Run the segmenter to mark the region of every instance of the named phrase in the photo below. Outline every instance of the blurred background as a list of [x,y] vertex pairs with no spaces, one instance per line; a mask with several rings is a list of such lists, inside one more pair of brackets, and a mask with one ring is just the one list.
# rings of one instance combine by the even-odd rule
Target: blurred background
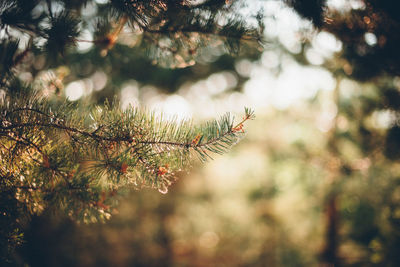
[[[65,87],[58,93],[74,101],[79,99],[89,102],[101,103],[107,98],[118,97],[123,108],[129,105],[146,107],[182,119],[192,116],[197,123],[232,111],[240,119],[244,106],[254,108],[257,118],[246,125],[247,136],[229,153],[204,164],[196,163],[188,173],[180,173],[177,181],[165,195],[151,189],[127,192],[106,223],[80,224],[49,211],[33,219],[26,229],[26,243],[19,251],[20,257],[33,266],[400,266],[400,139],[399,116],[400,103],[399,50],[399,22],[390,1],[331,0],[326,1],[307,1],[301,5],[294,1],[257,1],[243,13],[263,10],[265,27],[263,49],[244,48],[238,55],[228,55],[222,45],[212,43],[203,49],[194,63],[175,58],[173,68],[167,63],[157,64],[137,50],[132,35],[122,33],[118,44],[104,57],[99,57],[99,51],[92,43],[82,42],[69,60],[70,68],[60,67],[44,72],[45,58],[36,57],[31,71],[21,75],[21,79],[30,80],[33,72],[41,82],[63,80]],[[90,17],[103,2],[98,0],[98,5],[84,7],[81,14]]]

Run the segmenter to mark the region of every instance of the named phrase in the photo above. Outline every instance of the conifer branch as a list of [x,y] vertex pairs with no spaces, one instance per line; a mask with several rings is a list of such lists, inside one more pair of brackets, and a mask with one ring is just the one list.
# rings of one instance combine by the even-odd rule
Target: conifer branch
[[245,35],[238,34],[234,34],[226,32],[215,30],[210,30],[199,28],[187,28],[165,29],[159,30],[155,29],[151,29],[147,27],[143,26],[142,29],[145,33],[146,32],[153,34],[163,34],[184,33],[196,33],[206,35],[211,35],[219,37],[230,38],[238,40],[249,41],[261,41],[261,37],[256,35],[244,34]]
[[[131,142],[134,140],[134,136],[122,136],[110,137],[102,136],[95,133],[103,127],[99,126],[94,132],[90,132],[73,127],[67,126],[62,124],[47,122],[35,122],[31,123],[13,123],[7,126],[0,125],[0,129],[6,131],[15,129],[28,128],[42,127],[47,128],[55,128],[63,130],[70,132],[77,133],[90,138],[97,141],[120,142]],[[246,109],[246,114],[242,121],[235,126],[230,126],[227,131],[217,135],[218,136],[203,143],[197,142],[175,142],[171,141],[151,140],[140,140],[136,141],[136,144],[153,145],[163,145],[187,148],[202,148],[216,143],[222,140],[227,136],[234,134],[240,131],[244,132],[242,128],[243,127],[243,123],[250,119],[253,119],[254,117],[253,111]],[[20,111],[29,111],[37,113],[46,117],[53,120],[57,120],[54,117],[41,111],[37,109],[24,107],[25,108],[19,108],[9,111],[9,114]]]
[[[118,126],[122,131],[107,132],[110,127],[105,124],[99,124],[94,130],[90,131],[85,127],[68,126],[69,118],[62,119],[39,108],[26,107],[16,107],[8,111],[2,111],[6,115],[0,124],[0,135],[13,140],[23,145],[33,147],[41,154],[47,157],[43,152],[41,147],[22,135],[28,134],[38,131],[46,135],[46,132],[51,129],[56,129],[64,131],[71,138],[71,142],[87,146],[91,149],[88,141],[79,137],[89,138],[103,148],[103,154],[106,160],[106,164],[117,170],[121,167],[115,167],[113,161],[115,157],[111,159],[107,151],[108,147],[120,146],[122,145],[132,150],[132,155],[137,155],[140,162],[145,163],[152,169],[157,169],[158,163],[154,165],[146,163],[145,157],[150,157],[152,161],[157,161],[166,158],[160,154],[166,150],[165,149],[169,150],[175,147],[185,151],[191,149],[202,155],[208,156],[207,151],[218,153],[222,153],[234,143],[234,139],[243,132],[243,123],[248,120],[253,118],[253,111],[245,109],[245,118],[234,127],[230,115],[224,116],[220,122],[214,122],[197,128],[193,128],[188,123],[187,126],[178,126],[170,122],[163,123],[155,121],[153,117],[140,112],[136,110],[127,111],[126,113],[132,122],[128,121],[128,124],[132,123],[135,127],[127,132],[121,129],[128,127],[133,127],[123,124]],[[104,111],[110,113],[117,112],[122,120],[125,116],[118,108],[115,110]],[[36,103],[36,106],[41,106],[41,103]],[[31,122],[24,122],[27,118]],[[32,117],[32,114],[38,115]],[[161,133],[159,136],[157,132]],[[43,165],[50,165],[46,163]]]
[[[251,110],[246,109],[244,119],[238,124],[233,124],[233,117],[228,114],[217,120],[196,126],[190,121],[180,122],[164,120],[154,114],[131,107],[125,110],[119,109],[119,103],[105,104],[101,107],[79,105],[80,101],[72,102],[49,99],[35,91],[48,88],[38,88],[36,84],[24,84],[19,72],[28,73],[35,80],[40,72],[63,65],[67,67],[78,51],[75,46],[80,42],[92,42],[103,57],[111,48],[131,52],[128,47],[113,47],[126,26],[132,27],[138,41],[132,42],[136,49],[143,48],[149,52],[146,56],[162,65],[165,56],[166,67],[187,66],[186,62],[194,62],[196,53],[204,45],[219,45],[221,39],[229,47],[235,48],[240,41],[259,40],[261,33],[252,27],[246,26],[240,16],[223,0],[205,1],[201,4],[193,4],[189,1],[141,0],[112,0],[104,5],[92,0],[71,2],[48,0],[43,1],[9,0],[0,2],[0,31],[6,34],[0,39],[0,195],[17,203],[24,211],[16,211],[14,222],[27,213],[36,215],[48,207],[56,207],[72,217],[85,222],[110,218],[110,205],[115,205],[121,188],[139,189],[147,187],[166,193],[180,171],[189,168],[194,154],[204,161],[210,158],[212,153],[224,153],[244,135],[243,123],[254,116]],[[97,5],[99,11],[89,16],[78,16],[81,9],[87,3]],[[78,58],[84,57],[95,66],[97,53],[81,53]],[[87,31],[93,35],[93,40],[80,39],[81,33]],[[24,42],[20,42],[21,34],[29,36],[29,43],[22,48]],[[230,18],[224,26],[219,24],[219,17]],[[39,57],[46,60],[39,67],[34,64]],[[58,77],[57,84],[45,84],[59,88],[62,78]],[[71,81],[80,76],[75,73],[69,77]],[[8,234],[16,230],[12,227],[4,232]],[[93,21],[100,22],[93,28]],[[29,54],[30,60],[24,60]],[[71,67],[73,71],[80,68]]]
[[187,148],[203,148],[216,143],[222,140],[227,136],[234,134],[240,131],[244,133],[243,126],[243,122],[244,124],[247,120],[254,119],[254,114],[252,113],[248,113],[250,114],[246,114],[242,121],[237,124],[236,126],[232,127],[231,127],[225,132],[221,134],[217,137],[210,140],[204,143],[194,142],[190,142],[182,143],[178,142],[160,141],[139,141],[139,143],[144,144],[166,145]]

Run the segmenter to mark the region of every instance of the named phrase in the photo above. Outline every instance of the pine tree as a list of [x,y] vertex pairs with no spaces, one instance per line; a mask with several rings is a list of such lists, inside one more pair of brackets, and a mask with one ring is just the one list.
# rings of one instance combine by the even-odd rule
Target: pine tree
[[[84,101],[72,102],[62,97],[64,73],[45,80],[38,78],[38,71],[34,65],[36,59],[45,58],[44,69],[52,69],[69,64],[79,42],[92,42],[97,57],[105,58],[118,45],[117,40],[122,32],[130,32],[130,38],[141,41],[135,43],[131,49],[141,49],[156,64],[170,68],[180,68],[192,65],[203,48],[222,44],[230,52],[239,53],[240,47],[245,45],[259,47],[262,28],[261,15],[255,16],[256,26],[247,26],[238,12],[240,1],[210,0],[201,2],[181,0],[112,0],[103,4],[93,1],[51,1],[11,0],[0,2],[0,141],[0,188],[1,194],[0,217],[0,244],[3,261],[23,239],[22,225],[29,220],[30,215],[39,213],[46,209],[62,210],[73,218],[87,222],[105,219],[109,217],[120,193],[126,189],[150,187],[164,193],[175,180],[176,173],[189,167],[193,154],[203,161],[212,157],[212,153],[224,153],[244,135],[243,123],[255,116],[247,107],[243,119],[235,123],[232,116],[228,114],[219,119],[197,126],[190,121],[179,122],[162,118],[149,111],[136,107],[120,108],[117,100],[110,100],[101,105],[89,105]],[[95,7],[97,11],[89,17],[81,14],[85,6]],[[81,39],[81,32],[86,30],[92,33],[93,38],[89,40]],[[27,82],[20,78],[23,73],[30,73],[33,81]]]
[[[311,19],[318,28],[334,35],[341,43],[343,47],[339,58],[328,61],[325,65],[336,76],[338,85],[335,90],[335,101],[338,108],[338,118],[342,116],[351,123],[353,129],[342,132],[336,125],[332,128],[329,143],[329,152],[341,161],[341,170],[336,172],[335,184],[327,195],[326,208],[326,236],[325,247],[321,255],[324,264],[343,265],[347,259],[342,259],[340,253],[342,243],[347,237],[366,250],[365,256],[351,263],[364,265],[368,262],[383,266],[398,265],[400,261],[397,253],[400,239],[398,233],[399,220],[394,215],[393,210],[398,209],[398,201],[394,200],[394,193],[398,188],[398,177],[395,171],[388,171],[395,167],[400,157],[400,129],[399,125],[400,93],[397,79],[400,72],[400,40],[399,36],[400,20],[397,11],[400,6],[399,2],[387,0],[364,0],[351,3],[344,2],[344,9],[330,8],[327,0],[310,0],[306,1],[286,0],[303,17]],[[346,217],[346,212],[340,205],[350,196],[346,196],[345,187],[351,183],[349,177],[355,176],[357,169],[351,167],[351,162],[339,148],[342,141],[350,142],[359,149],[364,158],[371,161],[373,166],[368,170],[369,188],[364,187],[365,179],[358,186],[358,193],[361,197],[353,215]],[[358,81],[362,89],[359,95],[350,101],[345,99],[341,82]],[[380,113],[390,113],[389,125],[383,129],[369,125],[368,121],[370,117]],[[379,257],[373,260],[374,255],[370,248],[375,241],[379,246]],[[347,223],[351,228],[346,238],[341,229]],[[370,198],[371,191],[378,188],[382,193],[375,194],[375,199]],[[378,180],[384,181],[384,187]]]

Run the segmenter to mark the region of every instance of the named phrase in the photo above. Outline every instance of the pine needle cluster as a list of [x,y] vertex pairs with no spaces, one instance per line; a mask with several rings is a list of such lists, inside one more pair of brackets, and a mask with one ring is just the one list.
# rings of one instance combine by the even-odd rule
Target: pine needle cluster
[[[211,44],[224,44],[229,52],[237,52],[242,45],[250,44],[260,46],[263,19],[259,14],[253,18],[258,23],[248,26],[239,12],[243,1],[209,0],[204,1],[176,0],[113,0],[102,2],[97,1],[43,0],[0,0],[0,218],[0,256],[2,260],[9,259],[10,252],[23,241],[22,225],[33,214],[39,214],[46,209],[62,210],[71,217],[86,222],[90,222],[110,218],[119,195],[126,189],[154,188],[162,193],[166,193],[180,171],[188,169],[194,156],[203,161],[211,158],[213,153],[223,154],[243,136],[243,123],[254,117],[253,111],[246,108],[244,118],[237,124],[229,113],[218,120],[196,126],[190,120],[182,121],[167,119],[146,110],[133,107],[121,109],[119,103],[114,102],[96,106],[78,101],[72,102],[62,97],[63,79],[67,73],[45,82],[36,83],[41,71],[68,66],[71,54],[77,54],[76,44],[88,42],[93,44],[93,53],[104,58],[118,45],[143,49],[148,57],[161,66],[171,68],[185,67],[193,64],[203,48]],[[128,35],[134,42],[117,43],[121,35]],[[91,38],[85,39],[83,32],[90,32]],[[50,93],[58,93],[57,97],[44,97]],[[94,9],[90,14],[83,12],[87,9]],[[35,61],[40,59],[44,61],[38,65]],[[23,75],[31,79],[21,79]]]
[[[211,157],[210,153],[223,153],[241,137],[243,122],[253,117],[253,111],[246,109],[245,119],[234,127],[232,116],[227,115],[218,120],[195,127],[191,121],[178,122],[164,119],[150,112],[131,107],[125,110],[119,108],[117,103],[89,107],[78,102],[48,100],[39,93],[46,90],[59,93],[63,86],[62,79],[38,86],[21,82],[18,76],[21,72],[33,70],[25,58],[46,55],[46,67],[56,67],[68,58],[68,53],[79,42],[90,41],[80,39],[81,32],[89,29],[93,34],[93,42],[101,56],[106,56],[116,43],[119,36],[126,28],[146,41],[139,45],[153,51],[152,57],[159,60],[170,54],[173,61],[181,61],[181,67],[192,61],[198,47],[211,38],[228,41],[231,47],[243,41],[259,42],[260,38],[260,29],[245,26],[243,19],[235,12],[240,6],[239,1],[211,0],[199,3],[195,1],[139,0],[114,0],[101,4],[94,1],[42,1],[10,0],[0,2],[0,27],[2,34],[0,41],[0,94],[1,185],[2,191],[17,190],[15,194],[26,202],[30,213],[38,212],[55,202],[75,217],[85,218],[89,210],[105,212],[105,192],[114,192],[126,185],[136,188],[149,187],[165,192],[174,179],[176,172],[188,167],[191,155],[195,154],[203,161]],[[90,5],[98,10],[89,17],[82,16],[82,10]],[[27,37],[29,41],[22,45],[22,40]],[[171,61],[168,67],[177,67]]]
[[0,128],[0,151],[2,190],[16,190],[17,199],[24,199],[27,203],[30,213],[36,213],[51,205],[58,205],[73,217],[88,220],[92,215],[109,217],[110,208],[120,188],[128,187],[138,189],[149,187],[157,189],[162,193],[166,193],[169,187],[174,181],[177,172],[188,168],[193,154],[203,161],[210,159],[212,153],[224,153],[241,138],[244,132],[243,123],[255,116],[251,110],[245,108],[245,116],[242,121],[235,125],[232,116],[228,114],[217,120],[195,127],[191,121],[178,122],[165,119],[152,113],[132,107],[123,110],[117,105],[108,104],[89,107],[66,101],[55,108],[47,101],[37,96],[32,89],[26,88],[20,92],[8,95],[0,102],[0,113],[2,117]]
[[[185,67],[193,64],[201,51],[210,44],[214,45],[224,43],[226,49],[230,52],[238,52],[241,46],[248,44],[257,46],[261,44],[262,28],[262,17],[261,12],[253,16],[255,23],[251,26],[245,21],[245,17],[239,12],[244,2],[240,1],[210,0],[198,2],[187,0],[178,1],[164,0],[111,0],[101,4],[93,0],[89,1],[49,0],[45,1],[33,0],[5,0],[0,3],[0,28],[2,36],[0,60],[5,63],[3,72],[12,69],[17,62],[15,57],[22,59],[29,52],[36,55],[45,53],[49,66],[66,62],[68,52],[73,50],[77,43],[86,42],[93,43],[104,57],[116,45],[120,35],[129,35],[134,42],[128,42],[130,46],[141,47],[146,54],[158,64],[167,67]],[[17,43],[26,50],[17,55],[11,52]],[[89,15],[85,13],[85,9],[94,9]],[[84,32],[90,32],[91,39],[84,36]],[[21,39],[25,40],[23,45]]]

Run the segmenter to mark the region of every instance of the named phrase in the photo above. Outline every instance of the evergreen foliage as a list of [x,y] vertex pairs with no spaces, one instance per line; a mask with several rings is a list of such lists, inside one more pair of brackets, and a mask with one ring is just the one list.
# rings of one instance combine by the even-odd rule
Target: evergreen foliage
[[[398,34],[400,27],[400,19],[396,11],[400,7],[399,3],[395,1],[385,0],[364,0],[360,1],[352,8],[352,4],[347,3],[347,10],[339,10],[328,8],[326,0],[316,0],[300,1],[292,0],[287,2],[301,15],[312,20],[315,26],[323,30],[330,32],[343,43],[343,52],[342,57],[346,59],[351,69],[348,68],[343,74],[361,81],[367,81],[385,74],[392,75],[399,75],[400,71],[400,53],[398,48],[400,44],[400,38]],[[367,42],[368,35],[376,39],[374,42]]]
[[[102,4],[96,1],[6,0],[0,2],[0,184],[1,197],[0,216],[0,230],[1,260],[8,260],[13,250],[23,239],[22,226],[28,221],[30,215],[41,213],[44,209],[61,210],[73,218],[89,222],[108,218],[122,188],[152,187],[165,194],[174,181],[177,173],[188,168],[193,154],[203,161],[211,158],[211,153],[224,153],[244,135],[243,123],[254,117],[252,110],[245,109],[245,117],[235,125],[232,116],[228,114],[219,119],[196,127],[191,121],[168,120],[151,112],[132,106],[122,110],[117,101],[95,106],[83,101],[72,102],[60,96],[63,86],[64,73],[46,80],[41,78],[39,71],[68,65],[76,59],[83,60],[76,52],[76,44],[89,42],[94,45],[91,54],[95,53],[97,58],[106,58],[115,47],[124,48],[126,53],[143,53],[158,66],[170,68],[182,68],[193,64],[204,47],[224,44],[227,52],[238,52],[241,45],[260,46],[262,26],[260,14],[255,17],[258,24],[246,25],[239,12],[241,1],[210,0],[204,1],[145,0],[112,0]],[[125,34],[134,41],[127,44],[116,44],[120,34]],[[27,72],[33,77],[29,82],[23,81],[20,75]],[[86,39],[81,36],[86,30],[94,38]],[[87,7],[96,11],[88,15],[82,11]],[[39,69],[36,61],[41,60],[45,61]]]
[[200,126],[195,126],[189,121],[177,122],[165,120],[160,116],[132,107],[122,110],[116,105],[109,105],[88,107],[67,101],[55,107],[31,93],[32,89],[26,88],[21,92],[11,94],[4,99],[0,108],[2,116],[1,135],[1,170],[3,189],[17,189],[17,199],[30,200],[25,204],[31,213],[37,213],[50,205],[63,207],[71,217],[82,218],[86,221],[92,219],[93,213],[102,217],[106,216],[112,201],[108,196],[114,196],[121,187],[128,186],[138,189],[145,187],[154,187],[164,194],[174,180],[176,172],[188,167],[191,154],[194,153],[203,161],[211,157],[210,153],[223,153],[239,140],[243,133],[243,123],[255,116],[248,108],[242,121],[234,126],[232,117],[228,114],[217,121],[212,121]]
[[[351,127],[343,131],[339,126],[339,120],[335,122],[336,128],[332,131],[329,142],[329,152],[341,160],[340,171],[335,179],[335,185],[330,189],[326,206],[326,243],[321,258],[326,262],[333,265],[348,265],[395,266],[399,265],[398,251],[399,247],[399,220],[394,211],[400,207],[395,195],[399,184],[399,178],[397,169],[400,156],[400,133],[399,129],[400,93],[398,79],[400,72],[400,40],[399,36],[400,20],[397,11],[400,6],[398,1],[382,0],[343,1],[341,6],[337,7],[328,1],[313,0],[307,1],[294,1],[288,1],[302,17],[311,18],[315,26],[338,39],[342,47],[339,55],[323,64],[336,76],[337,84],[335,100],[338,110],[337,118],[345,118]],[[372,162],[356,186],[352,185],[358,169],[350,166],[354,158],[347,155],[342,145],[347,142],[358,149],[363,158]],[[341,258],[341,247],[347,238],[359,246],[365,255],[356,260]],[[372,126],[369,120],[379,114],[390,114],[386,124],[380,127]],[[352,213],[341,206],[354,196],[361,197]],[[350,92],[351,98],[347,98],[345,90],[360,90],[355,94]],[[347,235],[341,232],[346,224],[350,226]],[[346,86],[346,81],[354,84]]]
[[[372,82],[378,86],[379,101],[367,99],[363,102],[365,117],[375,112],[390,111],[395,118],[391,124],[389,129],[385,134],[385,154],[388,159],[398,160],[400,156],[398,152],[400,148],[399,140],[400,136],[398,129],[400,92],[397,88],[397,80],[400,73],[400,51],[397,47],[400,47],[400,19],[396,11],[400,6],[397,1],[383,0],[379,1],[373,0],[362,0],[355,4],[345,3],[344,10],[329,8],[327,1],[321,0],[298,1],[293,0],[287,1],[301,16],[311,19],[314,25],[323,31],[331,33],[339,40],[343,46],[340,56],[341,60],[333,60],[324,65],[338,77],[352,79],[367,84]],[[365,125],[359,125],[359,135],[365,139],[362,143],[367,144],[371,142],[371,137],[375,134],[367,130]],[[345,111],[352,116],[358,112],[354,110]],[[371,145],[364,145],[365,152],[372,152],[367,149]]]
[[[260,44],[263,25],[262,11],[253,16],[241,12],[245,1],[217,0],[95,0],[0,0],[0,214],[0,260],[11,260],[14,249],[27,239],[26,252],[38,266],[57,264],[61,258],[68,260],[83,243],[106,243],[106,252],[95,262],[104,265],[108,256],[117,262],[115,236],[90,228],[100,236],[94,239],[87,238],[89,226],[74,224],[73,218],[89,222],[107,218],[115,212],[113,206],[125,189],[151,187],[165,193],[180,171],[188,168],[194,156],[206,161],[214,153],[223,153],[243,135],[243,122],[253,117],[252,111],[246,110],[244,119],[235,124],[228,114],[219,120],[196,126],[190,121],[165,120],[148,111],[134,107],[120,109],[117,101],[102,103],[106,99],[113,99],[123,83],[130,79],[172,92],[187,81],[194,82],[222,70],[234,71],[235,59],[226,52],[252,59],[260,58]],[[188,209],[190,200],[208,212],[191,211],[193,219],[204,231],[212,220],[220,222],[218,252],[209,253],[217,264],[229,257],[225,265],[304,265],[395,266],[399,265],[399,192],[398,160],[400,156],[399,29],[398,2],[387,0],[331,1],[321,0],[283,0],[327,36],[333,34],[342,46],[340,53],[325,61],[323,67],[331,71],[338,85],[326,103],[324,93],[318,94],[303,112],[283,111],[268,115],[258,138],[259,159],[268,163],[258,171],[235,170],[235,176],[243,175],[245,183],[231,192],[231,200],[224,193],[222,202],[235,202],[230,226],[224,212],[233,206],[222,205],[217,213],[209,208],[219,201],[207,191],[193,194],[192,199],[174,194],[174,200],[152,195],[133,194],[128,202],[135,215],[129,223],[131,232],[153,230],[153,236],[131,234],[135,250],[131,257],[137,265],[171,266],[174,257],[183,257],[185,264],[193,265],[193,258],[203,261],[204,250],[194,253],[179,241],[184,237],[197,244],[196,228],[189,224],[183,227],[170,210]],[[63,84],[93,76],[99,70],[109,77],[106,88],[76,102],[63,99]],[[71,244],[67,244],[72,230],[65,230],[62,244],[74,249],[55,253],[51,245],[40,253],[36,250],[44,241],[59,242],[60,234],[69,225],[81,229]],[[302,40],[299,50],[290,55],[307,65],[307,53],[315,44]],[[71,217],[52,230],[51,214],[59,210]],[[328,132],[319,133],[311,119],[320,117],[331,126]],[[250,213],[255,224],[245,223],[241,231],[237,218]],[[241,192],[248,195],[249,202],[240,209],[236,202]],[[48,211],[28,227],[32,214],[39,214],[44,210]],[[373,125],[381,115],[389,125]],[[81,44],[92,44],[85,52],[75,48]],[[239,88],[247,78],[237,72]],[[99,253],[88,245],[91,259]],[[278,74],[284,64],[278,64],[272,71]],[[331,120],[324,116],[324,105],[332,116]],[[330,5],[335,2],[343,5],[338,10]],[[130,254],[132,248],[119,238]],[[288,203],[295,203],[288,209],[280,209]],[[121,223],[115,220],[116,228],[121,229]],[[299,129],[304,129],[306,134],[299,136]],[[278,131],[285,125],[283,135]],[[282,50],[289,52],[282,42]],[[270,205],[279,207],[275,212]],[[273,49],[264,55],[277,52]]]

